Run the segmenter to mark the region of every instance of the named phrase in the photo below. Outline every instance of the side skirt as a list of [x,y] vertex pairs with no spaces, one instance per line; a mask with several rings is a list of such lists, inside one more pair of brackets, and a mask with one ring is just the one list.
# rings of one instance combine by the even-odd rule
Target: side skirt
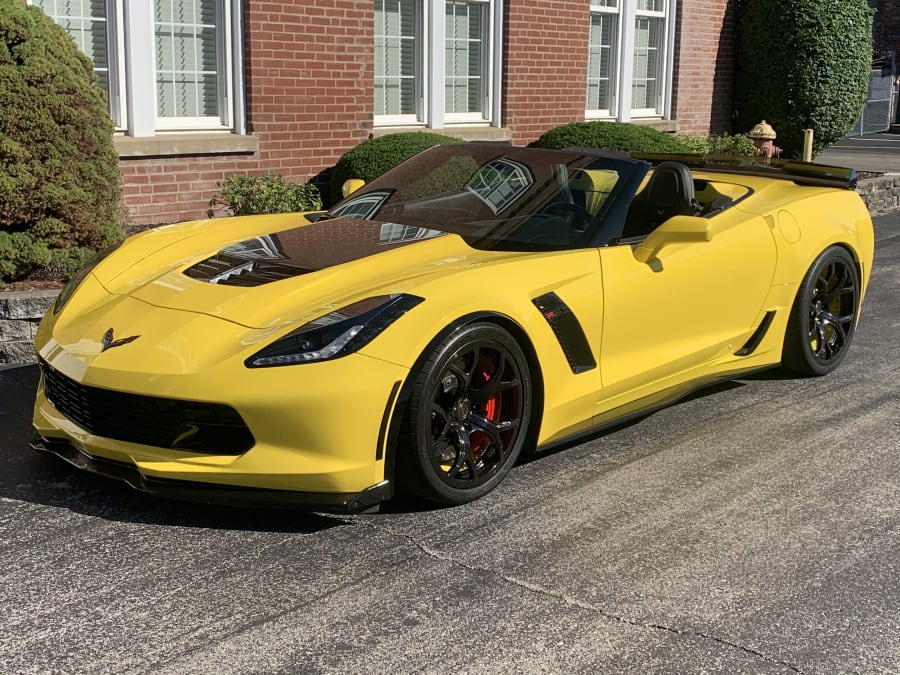
[[751,374],[777,368],[780,364],[774,364],[735,371],[731,371],[726,375],[710,377],[709,379],[684,387],[675,387],[619,407],[601,415],[602,420],[588,429],[551,441],[536,448],[536,453],[541,454],[558,451],[595,437],[601,433],[628,423],[670,406],[678,401],[688,397],[698,391]]

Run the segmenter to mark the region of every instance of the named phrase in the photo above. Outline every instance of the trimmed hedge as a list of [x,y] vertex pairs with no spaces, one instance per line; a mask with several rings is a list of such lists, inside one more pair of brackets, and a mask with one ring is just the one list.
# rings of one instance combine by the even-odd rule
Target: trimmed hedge
[[690,152],[704,155],[735,156],[754,156],[758,154],[752,139],[746,134],[729,135],[725,134],[714,134],[712,135],[695,137],[683,135],[677,136],[678,140],[687,146]]
[[322,209],[322,201],[318,188],[314,185],[308,184],[288,183],[281,174],[271,172],[262,176],[250,176],[239,174],[231,174],[218,184],[221,192],[209,200],[207,217],[213,217],[217,208],[225,210],[225,215],[234,216],[311,211]]
[[764,118],[778,133],[776,144],[783,148],[785,157],[802,156],[803,129],[814,129],[814,154],[844,137],[852,128],[866,101],[872,54],[872,11],[866,0],[744,0],[739,4],[737,66],[735,85],[736,130],[748,131]]
[[443,144],[465,142],[456,138],[428,132],[402,132],[374,138],[365,141],[350,150],[341,157],[331,172],[330,187],[332,201],[337,203],[342,197],[341,189],[345,181],[351,178],[359,178],[368,182],[414,155],[432,146]]
[[105,94],[98,85],[90,60],[80,52],[69,35],[38,8],[13,0],[0,1],[0,281],[18,279],[42,269],[42,276],[64,278],[73,273],[94,251],[122,239],[123,214],[118,206],[122,185],[117,154],[112,143],[113,125],[109,115]]
[[592,121],[588,122],[573,122],[547,131],[532,144],[536,147],[560,149],[571,147],[600,148],[631,152],[656,153],[682,153],[690,151],[686,145],[674,137],[647,126],[615,122]]

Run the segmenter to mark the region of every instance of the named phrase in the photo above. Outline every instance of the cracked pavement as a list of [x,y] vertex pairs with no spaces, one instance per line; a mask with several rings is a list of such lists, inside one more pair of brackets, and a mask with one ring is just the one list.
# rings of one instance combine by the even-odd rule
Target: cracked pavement
[[31,397],[38,377],[34,366],[0,371],[0,673],[591,673],[601,671],[633,673],[895,673],[900,671],[900,365],[895,346],[900,323],[900,214],[877,218],[876,270],[853,347],[843,366],[830,377],[804,381],[769,373],[725,384],[582,444],[519,465],[496,492],[468,506],[430,510],[401,501],[376,514],[344,516],[227,509],[146,499],[113,482],[79,474],[54,459],[27,449]]

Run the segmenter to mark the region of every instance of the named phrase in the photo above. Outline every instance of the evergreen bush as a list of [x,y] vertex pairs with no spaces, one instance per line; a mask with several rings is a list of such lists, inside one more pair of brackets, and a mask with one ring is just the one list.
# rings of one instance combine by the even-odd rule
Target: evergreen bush
[[99,86],[90,61],[79,50],[67,33],[38,8],[16,0],[0,0],[0,282],[21,278],[40,269],[62,279],[73,273],[93,251],[114,243],[122,237],[123,214],[118,204],[121,192],[118,158],[112,143],[113,125],[109,115],[105,94]]
[[678,140],[686,146],[689,152],[705,155],[746,156],[757,156],[757,151],[752,139],[746,134],[729,135],[725,134],[714,134],[712,135],[695,137],[683,135],[677,136]]
[[322,201],[317,187],[310,184],[294,184],[286,182],[282,175],[271,172],[262,176],[231,175],[219,183],[221,193],[210,200],[207,215],[212,217],[216,208],[221,208],[227,211],[226,215],[234,216],[309,211],[322,209]]
[[332,170],[330,183],[331,199],[336,202],[342,198],[341,189],[345,181],[351,178],[359,178],[368,182],[414,155],[432,146],[450,143],[462,143],[460,139],[428,132],[400,132],[366,140],[343,155]]
[[551,129],[546,132],[532,144],[536,147],[561,149],[571,147],[598,148],[631,152],[654,153],[682,153],[690,151],[686,145],[673,136],[661,132],[651,127],[627,123],[595,121],[588,122],[575,122]]
[[736,130],[747,131],[764,119],[773,126],[778,135],[776,143],[783,148],[785,157],[801,157],[804,129],[811,128],[814,132],[814,154],[844,137],[852,128],[866,101],[872,54],[872,11],[867,0],[743,0],[739,5],[737,70],[735,84]]

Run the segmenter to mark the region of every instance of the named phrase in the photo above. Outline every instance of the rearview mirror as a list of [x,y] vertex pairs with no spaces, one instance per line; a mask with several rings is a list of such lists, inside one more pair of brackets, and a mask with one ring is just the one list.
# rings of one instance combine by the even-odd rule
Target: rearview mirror
[[679,243],[704,242],[711,241],[713,237],[712,224],[711,220],[694,216],[680,215],[671,218],[663,223],[657,228],[642,242],[635,249],[635,258],[640,262],[647,263],[655,259],[661,250],[668,245]]
[[365,181],[361,179],[356,178],[352,178],[345,181],[342,186],[342,194],[345,198],[365,185]]

